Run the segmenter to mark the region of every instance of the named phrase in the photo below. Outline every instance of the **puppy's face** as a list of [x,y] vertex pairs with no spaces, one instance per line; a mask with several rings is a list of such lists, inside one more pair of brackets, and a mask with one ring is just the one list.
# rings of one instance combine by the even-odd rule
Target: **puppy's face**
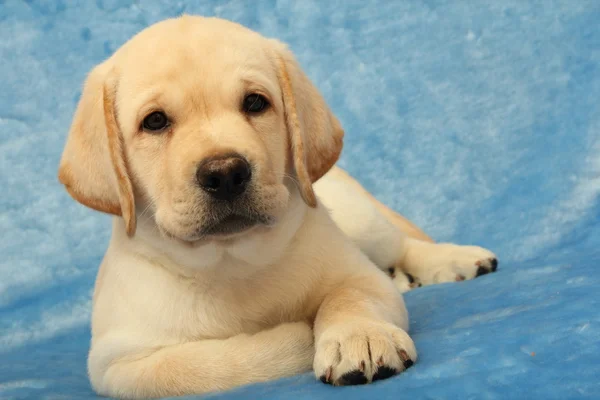
[[152,218],[162,233],[187,242],[226,238],[247,233],[257,227],[275,224],[287,207],[291,184],[298,184],[300,193],[309,205],[316,206],[311,184],[334,164],[341,150],[342,130],[317,91],[308,80],[284,46],[238,25],[224,20],[195,17],[183,17],[160,23],[142,31],[90,74],[79,105],[64,152],[59,176],[73,197],[89,207],[125,217],[129,234],[135,232],[135,217]]
[[171,29],[150,29],[131,42],[119,61],[120,68],[118,86],[116,90],[117,118],[122,133],[138,208],[155,217],[158,227],[166,234],[187,241],[195,241],[206,237],[217,238],[240,234],[257,226],[273,224],[286,207],[289,193],[285,185],[289,145],[276,67],[262,37],[232,25],[223,36],[221,25],[208,22],[203,24],[172,24]]

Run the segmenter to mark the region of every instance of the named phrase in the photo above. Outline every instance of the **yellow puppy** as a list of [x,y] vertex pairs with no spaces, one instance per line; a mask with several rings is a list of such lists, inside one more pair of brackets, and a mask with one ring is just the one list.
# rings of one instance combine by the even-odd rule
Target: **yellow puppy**
[[395,266],[406,270],[424,283],[470,278],[495,267],[495,257],[485,249],[433,244],[419,229],[375,200],[341,170],[333,168],[342,148],[343,129],[285,46],[233,23],[218,19],[186,16],[157,23],[134,37],[89,74],[68,138],[58,176],[74,199],[94,209],[115,215],[112,237],[98,274],[94,296],[91,348],[87,365],[92,385],[99,394],[124,398],[146,398],[201,393],[297,374],[312,369],[323,382],[339,385],[367,383],[402,371],[418,359],[408,331],[408,315],[400,292],[383,271]]

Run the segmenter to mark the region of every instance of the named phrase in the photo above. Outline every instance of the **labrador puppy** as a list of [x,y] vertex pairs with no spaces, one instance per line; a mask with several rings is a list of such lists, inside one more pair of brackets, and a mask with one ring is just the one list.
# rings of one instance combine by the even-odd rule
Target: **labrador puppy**
[[[402,270],[425,284],[467,279],[496,269],[496,257],[485,249],[433,243],[421,230],[377,201],[341,169],[333,167],[342,149],[343,129],[284,44],[263,37],[235,23],[213,18],[185,16],[156,24],[140,32],[88,75],[59,167],[59,178],[74,199],[93,209],[114,215],[112,237],[98,274],[93,299],[92,341],[87,365],[92,386],[99,394],[121,398],[150,398],[210,392],[301,373],[311,369],[322,382],[335,385],[355,385],[388,378],[409,368],[418,359],[415,346],[408,334],[408,315],[400,292],[410,286]],[[391,267],[398,285],[386,274]]]

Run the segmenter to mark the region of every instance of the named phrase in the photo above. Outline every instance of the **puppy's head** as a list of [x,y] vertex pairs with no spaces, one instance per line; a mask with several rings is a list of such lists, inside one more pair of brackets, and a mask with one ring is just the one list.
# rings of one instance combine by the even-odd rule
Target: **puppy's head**
[[289,50],[279,42],[267,39],[239,25],[219,19],[187,16],[161,22],[142,31],[119,49],[114,55],[91,72],[86,82],[65,147],[59,170],[59,179],[76,200],[93,209],[124,217],[128,235],[134,235],[137,218],[150,218],[164,234],[189,242],[210,238],[224,238],[248,232],[254,227],[274,224],[286,209],[292,184],[297,185],[304,200],[311,207],[317,206],[311,184],[326,173],[336,161],[342,148],[343,131],[321,96],[301,70]]

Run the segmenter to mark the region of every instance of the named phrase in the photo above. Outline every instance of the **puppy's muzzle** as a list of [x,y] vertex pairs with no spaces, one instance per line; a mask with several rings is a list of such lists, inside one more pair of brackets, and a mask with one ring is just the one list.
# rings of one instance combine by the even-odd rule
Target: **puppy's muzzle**
[[214,199],[226,201],[233,201],[244,193],[251,179],[251,169],[249,164],[246,159],[236,154],[231,154],[220,157],[208,159],[202,162],[198,167],[196,174],[196,178],[199,186]]

